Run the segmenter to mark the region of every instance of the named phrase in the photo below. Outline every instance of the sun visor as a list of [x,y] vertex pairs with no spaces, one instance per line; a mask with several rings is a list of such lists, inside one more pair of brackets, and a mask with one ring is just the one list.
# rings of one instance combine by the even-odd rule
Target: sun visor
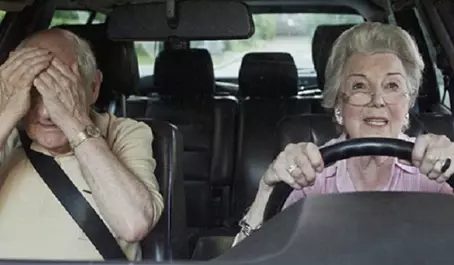
[[254,26],[251,14],[246,4],[240,1],[224,0],[198,0],[182,1],[168,0],[165,2],[154,2],[139,4],[133,4],[115,7],[109,16],[108,25],[108,34],[111,39],[116,40],[153,41],[165,40],[173,37],[190,40],[211,40],[234,39],[245,39],[251,37],[254,32]]

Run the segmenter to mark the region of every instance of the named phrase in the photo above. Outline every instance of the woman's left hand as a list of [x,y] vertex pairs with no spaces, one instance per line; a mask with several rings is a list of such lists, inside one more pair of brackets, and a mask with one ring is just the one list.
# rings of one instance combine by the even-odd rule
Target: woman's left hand
[[454,143],[450,141],[450,139],[443,135],[427,134],[417,136],[412,153],[412,162],[414,166],[418,167],[421,173],[425,175],[430,179],[435,180],[439,183],[444,182],[449,179],[454,172]]

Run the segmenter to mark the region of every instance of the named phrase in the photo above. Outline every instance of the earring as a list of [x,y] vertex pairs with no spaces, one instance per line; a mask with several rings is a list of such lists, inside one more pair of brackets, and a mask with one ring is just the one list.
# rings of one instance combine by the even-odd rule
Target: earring
[[343,125],[343,117],[342,117],[340,109],[336,108],[335,111],[335,116],[336,120],[339,125]]

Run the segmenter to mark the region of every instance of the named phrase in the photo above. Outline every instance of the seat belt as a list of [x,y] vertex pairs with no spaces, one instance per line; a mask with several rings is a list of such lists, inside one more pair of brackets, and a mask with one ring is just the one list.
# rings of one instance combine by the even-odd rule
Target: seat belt
[[105,260],[127,260],[126,256],[120,247],[112,234],[93,208],[90,205],[69,178],[60,166],[56,162],[54,158],[35,151],[30,148],[31,140],[24,130],[19,130],[20,139],[26,154],[36,171],[73,219],[84,232]]

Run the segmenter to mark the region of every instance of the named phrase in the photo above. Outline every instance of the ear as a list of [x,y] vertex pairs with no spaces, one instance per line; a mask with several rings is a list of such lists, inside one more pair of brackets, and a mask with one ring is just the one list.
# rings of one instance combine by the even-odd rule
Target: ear
[[103,76],[102,72],[99,70],[97,70],[94,82],[92,83],[91,90],[91,100],[90,105],[94,104],[97,100],[99,96],[101,84],[102,84]]
[[339,125],[343,125],[343,119],[342,112],[340,104],[336,104],[335,108],[334,109],[334,114],[336,121]]

